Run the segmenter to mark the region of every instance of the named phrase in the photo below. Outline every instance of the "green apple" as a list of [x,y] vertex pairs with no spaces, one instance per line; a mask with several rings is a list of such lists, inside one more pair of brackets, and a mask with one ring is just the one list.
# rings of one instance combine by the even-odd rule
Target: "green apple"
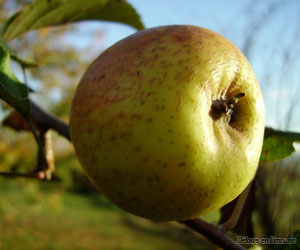
[[215,32],[195,26],[180,25],[151,28],[138,32],[120,41],[105,51],[90,65],[80,81],[73,100],[70,119],[71,137],[79,160],[90,179],[109,200],[127,212],[146,218],[160,221],[181,220],[197,217],[221,207],[235,198],[242,192],[253,178],[257,168],[263,141],[265,115],[263,97],[255,76],[247,60],[235,45]]

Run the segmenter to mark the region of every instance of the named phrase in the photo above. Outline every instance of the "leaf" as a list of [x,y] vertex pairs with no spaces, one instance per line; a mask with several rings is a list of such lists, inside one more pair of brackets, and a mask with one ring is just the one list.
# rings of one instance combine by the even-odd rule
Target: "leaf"
[[0,37],[0,42],[5,49],[9,52],[11,59],[12,59],[20,64],[23,68],[36,67],[38,66],[34,63],[26,61],[22,59],[15,55],[15,54],[8,44],[2,39],[1,34]]
[[42,144],[36,132],[36,128],[33,122],[30,118],[30,114],[31,106],[30,101],[28,95],[28,90],[27,86],[18,81],[12,72],[10,66],[10,49],[8,45],[0,38],[0,98],[4,100],[22,114],[24,118],[29,126],[30,130],[31,130],[40,150],[42,159],[46,162]]
[[260,163],[265,163],[274,162],[285,158],[289,156],[293,153],[295,152],[295,147],[294,149],[293,143],[298,142],[300,142],[300,133],[288,132],[274,130],[270,128],[266,128],[265,131],[264,141],[260,160]]
[[8,27],[15,19],[20,13],[21,12],[17,12],[11,16],[6,22],[4,25],[4,26],[2,30],[2,34],[5,32]]
[[1,45],[6,49],[4,50],[7,50],[9,54],[12,54],[13,53],[12,50],[8,44],[3,40],[2,36],[0,36],[0,41]]
[[139,16],[133,7],[124,0],[44,0],[36,0],[26,6],[25,6],[23,10],[17,13],[9,19],[5,26],[3,33],[3,38],[7,41],[12,39],[26,32],[45,27],[64,24],[85,20],[98,20],[113,21],[127,24],[139,30],[144,28]]
[[18,81],[11,71],[10,66],[10,54],[8,50],[3,43],[0,42],[0,98],[2,99],[12,106],[17,110],[23,114],[23,115],[28,116],[30,109],[30,102],[28,98],[28,88],[23,84]]
[[288,242],[283,243],[279,244],[275,244],[277,245],[271,249],[274,250],[296,250],[300,249],[300,230],[298,230],[289,237],[287,239]]

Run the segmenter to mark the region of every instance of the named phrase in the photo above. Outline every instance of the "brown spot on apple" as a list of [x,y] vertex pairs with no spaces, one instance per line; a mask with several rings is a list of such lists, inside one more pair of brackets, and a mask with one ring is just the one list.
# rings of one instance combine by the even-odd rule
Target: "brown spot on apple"
[[133,149],[137,152],[140,152],[142,148],[139,144],[138,146],[137,146]]
[[131,116],[132,119],[136,119],[140,120],[142,117],[142,115],[137,113],[133,114]]
[[115,141],[116,140],[116,136],[117,135],[113,134],[108,138],[112,141]]
[[180,42],[185,40],[186,38],[185,37],[181,35],[182,36],[175,35],[174,38],[176,39],[174,39],[177,43],[179,41]]
[[141,160],[144,164],[148,162],[148,159],[146,158],[142,158]]
[[160,178],[158,174],[154,174],[154,177],[157,182],[161,181],[160,180]]
[[185,167],[187,165],[186,162],[180,162],[178,165],[178,167]]
[[148,92],[146,95],[147,97],[155,93],[155,91],[150,91],[152,92]]
[[98,82],[99,82],[104,79],[105,79],[105,76],[107,75],[103,74],[98,78]]

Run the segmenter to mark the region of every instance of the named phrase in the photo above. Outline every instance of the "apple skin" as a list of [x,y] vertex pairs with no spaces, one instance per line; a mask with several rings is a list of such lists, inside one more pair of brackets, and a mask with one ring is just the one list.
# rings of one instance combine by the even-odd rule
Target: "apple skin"
[[[79,160],[90,179],[111,202],[128,212],[142,217],[159,221],[182,220],[198,217],[221,207],[236,198],[246,187],[254,177],[259,161],[263,140],[265,115],[263,97],[255,76],[247,60],[235,45],[215,32],[195,26],[181,25],[156,27],[138,32],[120,41],[102,53],[88,68],[80,82],[73,99],[70,118],[70,127],[71,137]],[[240,93],[246,94],[236,104],[230,117],[224,115],[215,119],[211,114],[213,101],[230,99]]]

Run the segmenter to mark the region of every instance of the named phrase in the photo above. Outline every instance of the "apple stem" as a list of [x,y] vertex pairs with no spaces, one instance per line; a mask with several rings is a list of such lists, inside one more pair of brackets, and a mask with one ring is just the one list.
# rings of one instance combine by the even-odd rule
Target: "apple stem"
[[238,198],[237,203],[229,219],[224,223],[218,226],[218,228],[222,231],[227,232],[225,231],[233,230],[236,226],[239,220],[245,204],[247,198],[253,183],[252,181],[247,187],[240,195]]
[[222,99],[222,98],[219,100],[214,100],[212,103],[210,114],[213,119],[216,120],[220,119],[223,115],[224,113],[227,117],[231,116],[232,113],[235,106],[241,98],[245,96],[245,93],[238,93],[238,94],[234,96],[234,97],[227,100]]

